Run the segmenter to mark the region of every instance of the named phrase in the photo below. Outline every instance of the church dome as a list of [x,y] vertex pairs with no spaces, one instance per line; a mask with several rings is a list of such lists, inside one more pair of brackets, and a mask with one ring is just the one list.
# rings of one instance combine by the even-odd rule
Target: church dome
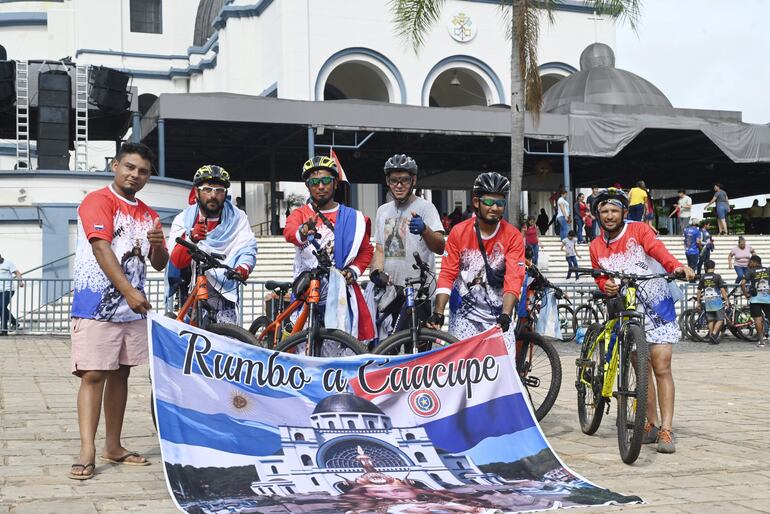
[[318,403],[312,414],[314,415],[328,413],[340,413],[347,412],[362,413],[368,413],[380,415],[385,415],[376,405],[369,401],[349,393],[342,393],[326,397]]
[[615,67],[615,58],[613,50],[607,44],[595,43],[585,48],[580,57],[580,71],[561,80],[548,90],[544,96],[542,112],[558,112],[573,102],[591,104],[631,106],[643,106],[672,108],[672,104],[661,91],[650,82],[635,74]]
[[195,24],[194,33],[193,46],[203,46],[214,32],[214,28],[212,24],[224,6],[227,0],[200,0],[198,6]]

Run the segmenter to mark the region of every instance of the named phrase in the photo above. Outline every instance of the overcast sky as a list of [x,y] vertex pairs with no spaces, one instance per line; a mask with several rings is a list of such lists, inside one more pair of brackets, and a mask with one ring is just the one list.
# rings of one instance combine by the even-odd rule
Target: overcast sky
[[675,107],[742,111],[744,122],[770,124],[770,67],[767,62],[770,51],[770,0],[734,0],[730,2],[711,0],[642,0],[641,17],[637,33],[632,32],[626,21],[618,26],[616,46],[617,67],[631,71],[649,80],[665,94]]

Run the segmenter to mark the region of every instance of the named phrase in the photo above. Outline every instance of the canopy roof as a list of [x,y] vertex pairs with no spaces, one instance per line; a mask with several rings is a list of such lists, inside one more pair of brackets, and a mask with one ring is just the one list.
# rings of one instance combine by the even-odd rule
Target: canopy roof
[[[142,119],[142,140],[158,149],[158,119],[164,119],[166,167],[168,177],[189,178],[202,163],[217,163],[229,169],[236,180],[270,180],[270,161],[274,157],[277,180],[299,180],[301,166],[308,154],[308,127],[315,127],[315,145],[335,145],[335,150],[353,183],[382,183],[382,163],[393,153],[407,153],[419,162],[422,187],[466,189],[478,172],[486,170],[509,171],[511,119],[509,109],[496,107],[436,108],[350,100],[314,102],[222,93],[192,94],[162,94]],[[525,188],[549,190],[562,181],[562,141],[568,141],[572,184],[578,186],[616,182],[628,184],[644,178],[652,188],[694,187],[694,176],[701,187],[722,181],[732,196],[756,191],[756,185],[746,180],[754,174],[770,172],[770,126],[743,124],[739,112],[674,109],[666,106],[603,105],[572,102],[560,106],[557,113],[542,113],[537,124],[529,114],[525,118],[525,131],[530,153],[525,158]],[[370,133],[374,134],[356,149],[350,147]],[[316,153],[326,152],[328,147],[316,146]]]

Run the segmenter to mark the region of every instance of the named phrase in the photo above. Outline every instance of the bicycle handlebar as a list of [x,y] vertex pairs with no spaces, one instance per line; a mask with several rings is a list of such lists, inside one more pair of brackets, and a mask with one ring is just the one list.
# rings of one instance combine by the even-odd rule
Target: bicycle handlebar
[[226,270],[226,274],[227,278],[232,279],[245,284],[246,280],[242,278],[236,270],[220,261],[227,256],[213,252],[209,253],[199,248],[196,244],[179,237],[175,238],[176,243],[188,249],[193,260],[203,263],[205,267],[210,269],[219,268]]
[[600,268],[590,268],[576,267],[571,270],[583,274],[590,274],[592,277],[597,278],[601,276],[605,276],[613,278],[618,278],[622,280],[644,281],[662,278],[671,281],[684,278],[684,277],[674,273],[659,273],[643,275],[608,270]]

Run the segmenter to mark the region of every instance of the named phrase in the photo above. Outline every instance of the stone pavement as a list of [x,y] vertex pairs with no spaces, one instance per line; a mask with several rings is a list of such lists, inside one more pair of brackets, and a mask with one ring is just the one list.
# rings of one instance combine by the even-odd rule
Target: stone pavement
[[[586,436],[579,431],[575,406],[574,365],[577,345],[559,342],[564,371],[562,389],[557,404],[541,425],[556,452],[570,468],[597,484],[619,492],[640,495],[647,501],[646,505],[577,510],[581,513],[632,510],[636,512],[770,512],[770,393],[770,347],[760,349],[743,342],[726,342],[716,348],[700,343],[681,343],[675,352],[674,369],[677,387],[675,430],[678,437],[677,454],[658,455],[652,446],[644,448],[638,461],[631,467],[620,462],[614,428],[615,413],[608,415],[595,436]],[[177,512],[166,489],[158,445],[149,414],[149,386],[146,367],[135,370],[130,383],[130,396],[124,431],[124,446],[143,453],[154,463],[149,467],[136,467],[97,463],[95,479],[79,482],[65,476],[79,449],[75,405],[78,379],[69,374],[69,339],[50,337],[7,337],[0,341],[0,514],[32,514],[146,512],[160,514]]]

